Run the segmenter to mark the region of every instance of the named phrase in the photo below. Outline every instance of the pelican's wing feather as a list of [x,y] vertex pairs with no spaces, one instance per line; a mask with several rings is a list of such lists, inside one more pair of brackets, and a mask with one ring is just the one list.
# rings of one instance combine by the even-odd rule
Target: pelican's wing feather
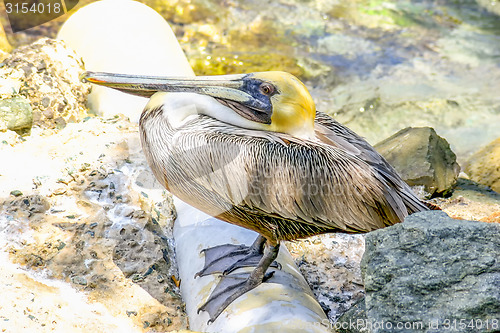
[[[162,165],[166,168],[165,172],[158,172],[156,176],[165,177],[164,183],[173,193],[199,209],[234,223],[240,218],[242,226],[265,224],[277,239],[290,239],[328,231],[366,232],[399,222],[414,208],[408,208],[407,203],[419,208],[418,201],[386,162],[365,141],[336,122],[325,121],[321,115],[316,120],[321,134],[328,138],[330,143],[294,140],[288,140],[285,134],[273,139],[274,134],[254,135],[256,131],[242,130],[201,115],[190,127],[189,122],[176,132],[170,146],[171,154]],[[293,237],[285,233],[295,233]]]
[[[422,201],[418,199],[411,189],[401,178],[393,167],[364,139],[348,128],[339,123],[324,113],[318,112],[316,118],[316,129],[318,136],[320,136],[324,142],[342,148],[347,152],[367,163],[374,171],[375,176],[383,183],[388,185],[390,191],[386,194],[390,197],[399,196],[403,202],[394,203],[398,206],[393,206],[397,212],[405,212],[405,206],[408,214],[429,209]],[[398,213],[403,219],[406,214],[402,215]]]

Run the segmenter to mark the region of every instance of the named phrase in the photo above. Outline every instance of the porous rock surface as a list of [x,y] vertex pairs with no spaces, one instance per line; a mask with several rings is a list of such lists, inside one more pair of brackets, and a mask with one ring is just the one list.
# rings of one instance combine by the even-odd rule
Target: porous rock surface
[[82,119],[88,115],[85,105],[86,96],[90,89],[90,84],[80,82],[79,76],[84,72],[82,60],[74,51],[66,47],[64,42],[48,38],[43,38],[33,43],[17,48],[4,60],[0,69],[1,86],[0,97],[6,99],[22,96],[28,100],[33,111],[33,123],[44,128],[63,128],[67,122],[74,122]]
[[445,212],[430,211],[418,213],[410,216],[402,223],[369,233],[366,238],[366,251],[362,261],[362,268],[366,294],[365,301],[367,322],[379,323],[370,328],[372,332],[441,332],[455,322],[460,332],[497,332],[500,326],[500,226],[496,223],[488,223],[450,219]]

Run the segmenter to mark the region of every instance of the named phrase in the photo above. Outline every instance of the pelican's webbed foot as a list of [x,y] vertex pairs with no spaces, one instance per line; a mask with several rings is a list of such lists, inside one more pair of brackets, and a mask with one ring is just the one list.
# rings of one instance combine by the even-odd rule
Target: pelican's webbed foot
[[268,251],[263,255],[253,271],[250,273],[237,273],[230,275],[226,275],[222,276],[220,281],[205,303],[197,311],[206,311],[209,313],[210,319],[208,323],[214,322],[224,309],[240,296],[253,289],[270,278],[274,273],[274,271],[267,273],[266,272],[269,267],[273,263],[277,256],[279,251],[279,244],[274,246],[270,246]]
[[[235,270],[242,267],[253,267],[257,266],[263,255],[264,251],[264,247],[266,240],[264,237],[259,235],[252,245],[248,246],[241,244],[240,245],[226,244],[213,247],[202,250],[205,255],[205,264],[202,270],[196,273],[195,277],[208,275],[216,273],[221,273],[226,275]],[[279,263],[273,262],[270,266],[279,268]]]

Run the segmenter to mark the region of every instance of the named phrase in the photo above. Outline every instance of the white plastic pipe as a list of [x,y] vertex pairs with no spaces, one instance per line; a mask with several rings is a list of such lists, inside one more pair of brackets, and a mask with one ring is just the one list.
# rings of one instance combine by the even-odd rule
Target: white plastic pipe
[[[255,332],[302,332],[320,333],[330,331],[321,322],[326,323],[326,317],[294,263],[286,248],[282,245],[277,261],[281,263],[282,269],[276,272],[271,282],[263,284],[234,301],[213,324],[207,325],[209,317],[206,312],[197,313],[198,307],[202,305],[218,282],[216,275],[195,278],[195,274],[204,266],[204,255],[199,252],[204,248],[230,243],[250,245],[258,235],[253,232],[212,218],[176,199],[178,216],[174,230],[182,293],[192,330],[208,332]],[[193,72],[169,25],[160,15],[150,8],[137,2],[128,0],[103,0],[84,7],[71,16],[61,29],[58,36],[82,56],[87,70],[134,74],[177,76],[194,76]],[[91,98],[92,106],[97,113],[107,116],[123,112],[132,119],[137,119],[148,99],[127,95],[110,89],[94,86]]]
[[281,332],[309,332],[313,333],[330,332],[327,328],[320,324],[327,322],[325,314],[315,299],[305,280],[298,270],[286,248],[282,244],[277,260],[282,266],[281,270],[277,270],[270,281],[262,284],[234,301],[212,324],[208,325],[209,315],[205,312],[197,313],[199,307],[203,305],[218,281],[217,275],[194,278],[196,273],[204,267],[204,256],[200,251],[205,248],[228,243],[251,245],[258,236],[255,232],[226,223],[209,216],[176,198],[175,203],[178,215],[174,229],[174,236],[176,244],[176,252],[181,282],[181,291],[186,304],[186,310],[190,320],[190,328],[197,331],[206,332],[235,333],[242,332],[264,333]]

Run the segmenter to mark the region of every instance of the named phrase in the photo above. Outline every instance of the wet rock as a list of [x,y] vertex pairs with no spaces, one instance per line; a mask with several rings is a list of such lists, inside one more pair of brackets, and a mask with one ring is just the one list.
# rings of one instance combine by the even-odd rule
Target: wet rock
[[[259,71],[276,70],[287,71],[303,79],[322,77],[330,73],[330,68],[325,67],[321,59],[311,57],[309,53],[296,52],[300,49],[309,47],[309,43],[304,43],[305,40],[324,33],[326,22],[319,11],[302,4],[292,3],[285,5],[279,3],[247,2],[235,2],[228,6],[221,6],[220,2],[209,0],[191,4],[186,6],[179,0],[179,8],[189,11],[189,7],[200,8],[201,3],[205,3],[205,7],[212,8],[214,14],[201,21],[196,21],[180,26],[174,24],[173,28],[177,35],[182,37],[180,41],[193,68],[197,75],[238,73]],[[311,68],[322,68],[326,71],[311,70]],[[179,15],[172,18],[175,22]]]
[[366,314],[369,321],[386,324],[377,328],[373,327],[373,332],[408,332],[402,329],[396,330],[398,322],[413,327],[413,331],[442,332],[445,323],[461,322],[472,323],[465,331],[474,332],[497,331],[476,326],[479,321],[485,322],[500,319],[500,226],[494,223],[486,223],[451,219],[443,212],[430,211],[418,213],[410,216],[402,223],[369,233],[366,238],[366,251],[362,261],[362,270],[364,278],[366,294]]
[[[28,99],[33,110],[33,120],[35,125],[47,128],[64,127],[66,123],[80,120],[87,116],[85,104],[86,95],[90,89],[89,84],[80,83],[79,76],[83,71],[83,63],[78,55],[66,47],[62,41],[58,41],[47,38],[43,38],[32,44],[20,47],[14,50],[10,56],[3,61],[4,65],[0,69],[0,77],[20,84],[12,84],[12,96],[20,95]],[[7,97],[8,92],[3,91],[2,97]]]
[[470,178],[471,179],[481,184],[489,186],[495,191],[500,193],[500,137],[480,150],[468,159],[465,165],[465,171]]
[[29,102],[25,97],[17,96],[12,98],[0,100],[0,131],[10,130],[22,135],[29,134],[33,123],[33,116],[32,109]]
[[392,136],[374,146],[377,150],[398,172],[405,181],[411,186],[423,185],[426,192],[431,196],[445,196],[451,194],[452,189],[457,180],[460,168],[456,161],[456,156],[445,139],[438,136],[434,129],[428,127],[420,128],[413,128],[409,127],[400,131]]

